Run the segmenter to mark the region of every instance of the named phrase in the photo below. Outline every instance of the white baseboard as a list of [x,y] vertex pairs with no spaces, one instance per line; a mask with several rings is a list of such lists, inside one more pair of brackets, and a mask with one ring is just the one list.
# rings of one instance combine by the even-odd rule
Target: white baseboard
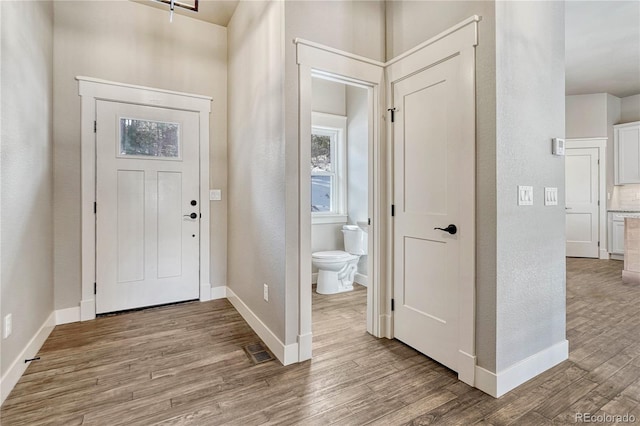
[[475,387],[492,396],[497,398],[501,396],[525,382],[558,364],[568,358],[568,341],[564,340],[527,358],[504,370],[496,374],[478,366],[475,367]]
[[222,299],[227,297],[227,287],[225,286],[218,286],[216,287],[212,287],[211,290],[211,300],[213,300]]
[[226,292],[227,298],[244,319],[268,347],[283,365],[287,365],[298,362],[298,343],[286,345],[271,331],[231,289],[227,287]]
[[209,283],[201,283],[200,288],[200,296],[199,301],[203,302],[211,300],[211,284]]
[[369,286],[368,285],[368,279],[367,275],[356,273],[354,279],[355,282],[365,287]]
[[607,260],[610,258],[609,255],[608,251],[606,249],[602,249],[602,247],[599,252],[599,259],[603,260]]
[[81,317],[81,310],[79,306],[74,307],[56,310],[55,313],[55,324],[59,325],[76,322],[79,322]]
[[96,314],[95,299],[90,299],[86,300],[82,300],[80,304],[81,317],[80,320],[83,321],[92,320],[96,318]]
[[0,404],[3,403],[22,375],[27,368],[29,364],[23,360],[33,358],[37,354],[56,324],[56,313],[52,312],[26,346],[23,350],[17,357],[0,380]]
[[318,275],[320,275],[316,272],[317,273],[312,273],[312,284],[317,284],[318,279]]
[[465,352],[459,349],[458,356],[458,379],[471,386],[475,386],[475,379],[476,357]]

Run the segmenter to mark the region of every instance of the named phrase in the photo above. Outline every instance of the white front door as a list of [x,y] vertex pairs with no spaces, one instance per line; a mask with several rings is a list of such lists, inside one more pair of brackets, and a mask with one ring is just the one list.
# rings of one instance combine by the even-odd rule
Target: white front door
[[197,113],[184,111],[105,101],[96,101],[97,126],[96,215],[96,313],[105,313],[199,298],[199,118]]
[[565,156],[566,212],[566,255],[572,257],[578,257],[599,258],[599,253],[599,167],[598,163],[599,157],[599,148],[567,148]]
[[[458,372],[458,294],[460,282],[460,238],[471,231],[460,228],[460,197],[473,196],[473,189],[461,186],[461,168],[473,168],[473,163],[467,165],[463,147],[462,119],[459,86],[460,57],[456,56],[392,84],[393,98],[396,109],[393,128],[394,164],[394,197],[395,207],[394,230],[394,336],[435,360]],[[447,228],[451,224],[458,228],[449,232],[437,228]]]

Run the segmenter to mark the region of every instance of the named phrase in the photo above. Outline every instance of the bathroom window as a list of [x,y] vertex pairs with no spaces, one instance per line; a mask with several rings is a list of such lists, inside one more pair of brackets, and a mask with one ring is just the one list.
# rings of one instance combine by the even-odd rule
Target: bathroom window
[[346,117],[314,112],[312,116],[311,149],[311,210],[313,223],[346,223],[347,219],[346,212]]

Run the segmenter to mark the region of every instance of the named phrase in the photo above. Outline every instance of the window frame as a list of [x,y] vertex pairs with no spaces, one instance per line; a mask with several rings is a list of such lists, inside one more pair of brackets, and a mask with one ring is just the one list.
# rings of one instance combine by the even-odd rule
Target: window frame
[[347,211],[347,117],[339,115],[316,112],[312,112],[312,119],[311,134],[318,134],[328,136],[332,138],[331,149],[331,158],[332,172],[311,172],[311,177],[316,176],[332,176],[331,193],[331,208],[329,212],[311,212],[312,224],[347,223],[348,218]]

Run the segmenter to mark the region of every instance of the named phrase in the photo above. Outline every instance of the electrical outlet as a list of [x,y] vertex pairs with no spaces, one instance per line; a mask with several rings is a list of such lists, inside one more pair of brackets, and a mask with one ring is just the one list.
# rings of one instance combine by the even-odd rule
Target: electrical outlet
[[9,314],[5,316],[4,321],[3,334],[3,338],[7,338],[11,335],[12,331],[12,314]]
[[269,298],[268,286],[265,282],[263,285],[263,295],[264,301],[268,302]]

